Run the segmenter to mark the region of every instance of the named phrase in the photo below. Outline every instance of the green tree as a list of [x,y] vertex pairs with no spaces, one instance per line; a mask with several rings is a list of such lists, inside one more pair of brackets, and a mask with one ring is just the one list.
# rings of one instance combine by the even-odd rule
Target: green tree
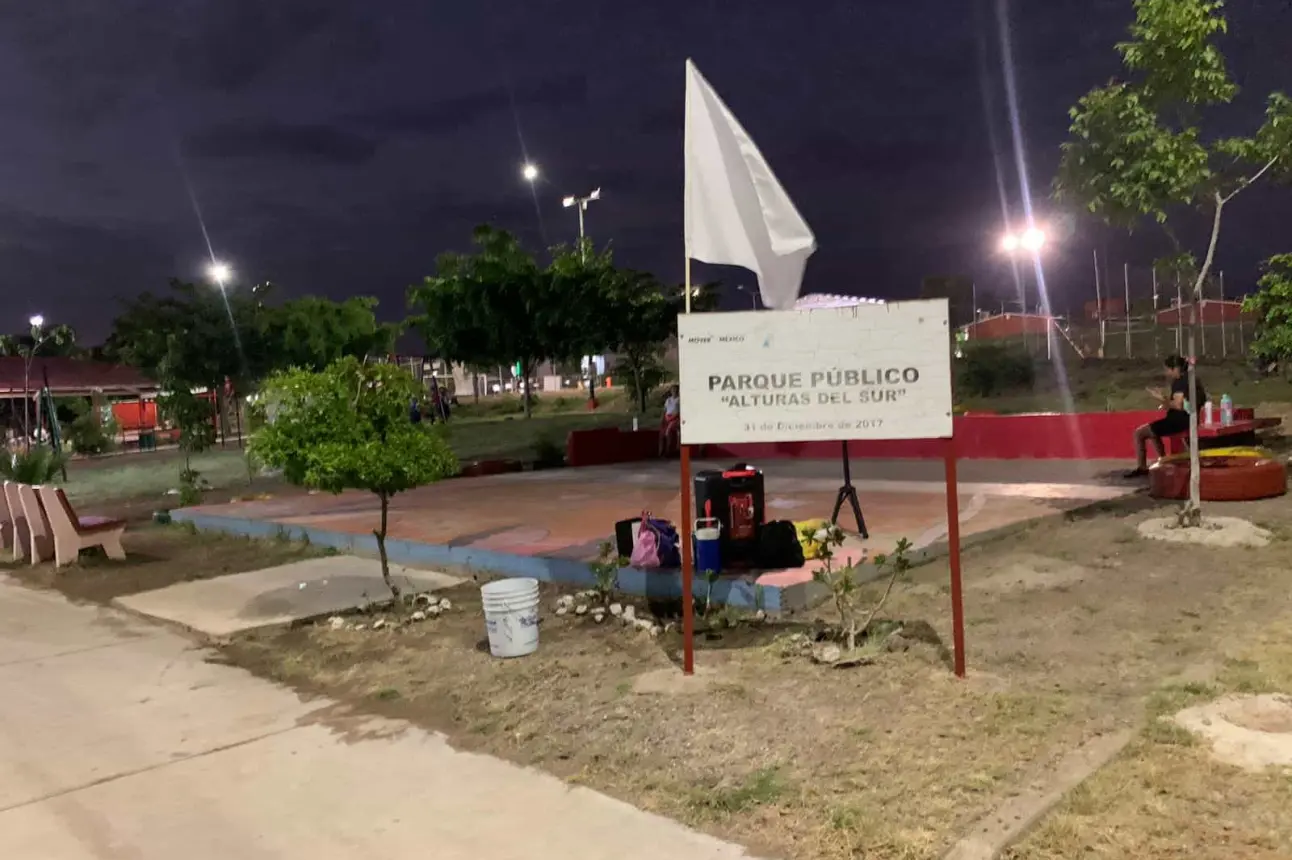
[[187,388],[206,387],[216,392],[222,391],[226,379],[233,381],[236,390],[245,390],[274,364],[267,335],[269,311],[264,300],[273,287],[267,284],[245,289],[221,289],[214,286],[171,280],[169,293],[158,295],[147,292],[127,302],[116,319],[103,351],[111,359],[135,366],[152,379]]
[[368,297],[355,297],[339,302],[316,297],[307,297],[286,302],[265,312],[265,339],[269,345],[265,363],[273,369],[300,368],[320,371],[341,357],[384,357],[392,352],[399,330],[397,326],[379,323],[374,315],[378,300]]
[[291,483],[335,493],[354,488],[374,493],[380,501],[380,523],[373,532],[378,546],[383,578],[397,599],[401,592],[390,576],[386,547],[389,503],[396,494],[452,476],[459,469],[457,460],[438,425],[414,424],[409,417],[410,402],[422,394],[421,385],[406,371],[390,364],[367,364],[351,356],[336,361],[321,372],[294,369],[275,374],[266,381],[263,392],[266,423],[252,438],[252,454],[263,463],[281,469]]
[[216,439],[216,410],[211,398],[194,394],[190,388],[182,386],[173,386],[164,390],[158,398],[158,408],[163,418],[174,424],[179,431],[178,446],[183,455],[183,465],[179,474],[180,486],[180,500],[183,505],[190,505],[200,501],[201,474],[192,468],[192,455],[211,449]]
[[444,253],[437,259],[437,273],[409,289],[409,301],[415,315],[409,320],[433,353],[453,363],[488,366],[520,364],[524,384],[523,399],[525,417],[531,417],[530,379],[541,361],[570,354],[569,334],[579,292],[561,292],[553,267],[541,268],[512,234],[492,227],[478,226],[473,238],[477,251],[473,254]]
[[[1144,221],[1161,225],[1182,253],[1175,224],[1201,210],[1210,220],[1209,239],[1193,285],[1192,298],[1196,307],[1214,261],[1225,207],[1252,184],[1267,176],[1285,178],[1292,174],[1292,100],[1280,92],[1268,96],[1264,121],[1251,137],[1225,138],[1206,133],[1202,122],[1233,101],[1237,91],[1214,40],[1228,29],[1221,0],[1134,0],[1136,18],[1130,29],[1130,39],[1117,45],[1127,77],[1093,89],[1071,109],[1070,140],[1064,144],[1055,189],[1058,198],[1078,205],[1109,223],[1130,229]],[[1196,409],[1190,421],[1191,467],[1191,496],[1181,515],[1181,523],[1197,525],[1201,521]],[[1196,355],[1195,332],[1191,327],[1188,350],[1191,360]],[[1196,402],[1196,383],[1191,373],[1191,402]]]
[[1258,335],[1251,346],[1252,353],[1263,360],[1280,362],[1286,375],[1288,371],[1288,361],[1292,356],[1292,253],[1273,256],[1265,265],[1265,272],[1258,283],[1258,291],[1244,299],[1243,310],[1258,315]]

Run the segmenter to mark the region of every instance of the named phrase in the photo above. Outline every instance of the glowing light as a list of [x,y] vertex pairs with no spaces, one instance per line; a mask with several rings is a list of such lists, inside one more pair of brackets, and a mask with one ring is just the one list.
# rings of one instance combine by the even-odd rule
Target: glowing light
[[232,272],[231,268],[227,264],[220,262],[212,262],[208,268],[208,276],[219,285],[222,286],[231,278]]
[[42,315],[37,314],[30,317],[29,322],[32,327],[39,328],[43,326],[45,321]]
[[522,168],[522,177],[527,181],[532,182],[536,181],[539,176],[539,169],[534,163],[527,163]]
[[1032,227],[1025,231],[1021,238],[1021,244],[1024,249],[1034,253],[1040,250],[1045,243],[1046,239],[1045,233],[1038,228]]
[[562,204],[564,208],[569,208],[575,205],[577,199],[573,196],[567,196],[563,199]]
[[1018,236],[1011,233],[1004,236],[1001,242],[1001,247],[1004,252],[1011,253],[1017,251],[1020,245],[1020,241]]

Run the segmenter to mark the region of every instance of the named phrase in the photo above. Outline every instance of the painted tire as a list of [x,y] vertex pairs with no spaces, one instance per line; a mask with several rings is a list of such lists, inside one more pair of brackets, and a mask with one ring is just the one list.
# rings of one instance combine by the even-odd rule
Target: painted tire
[[[1287,468],[1281,461],[1267,457],[1255,457],[1247,453],[1236,455],[1202,457],[1200,461],[1201,472],[1200,493],[1202,501],[1247,501],[1281,496],[1287,492]],[[1188,498],[1190,469],[1187,459],[1181,463],[1165,459],[1150,468],[1150,494],[1153,498],[1182,500]]]
[[[1249,447],[1232,447],[1205,449],[1199,452],[1199,456],[1204,462],[1211,458],[1237,458],[1274,459],[1275,455],[1267,449],[1247,446]],[[1161,459],[1160,462],[1181,463],[1187,465],[1190,459],[1188,450],[1169,455]]]

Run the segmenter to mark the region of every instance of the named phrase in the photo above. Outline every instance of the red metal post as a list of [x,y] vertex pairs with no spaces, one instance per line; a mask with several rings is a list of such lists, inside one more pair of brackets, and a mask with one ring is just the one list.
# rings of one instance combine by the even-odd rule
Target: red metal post
[[680,444],[681,496],[681,521],[682,599],[683,665],[684,674],[691,675],[694,671],[694,644],[693,593],[692,585],[694,564],[693,559],[692,534],[693,526],[691,484],[691,459],[690,445]]
[[948,526],[948,544],[949,548],[953,626],[954,666],[956,677],[965,678],[966,671],[964,621],[961,568],[961,549],[960,542],[957,467],[955,443],[954,437],[944,440],[944,453]]

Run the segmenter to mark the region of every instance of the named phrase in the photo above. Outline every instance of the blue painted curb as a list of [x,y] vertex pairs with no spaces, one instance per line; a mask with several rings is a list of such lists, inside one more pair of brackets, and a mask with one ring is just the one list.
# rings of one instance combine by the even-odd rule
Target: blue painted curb
[[[596,582],[588,564],[579,560],[513,554],[487,549],[425,543],[389,537],[386,542],[387,557],[394,563],[428,567],[449,565],[476,569],[508,577],[528,577],[544,581],[591,587]],[[281,538],[302,541],[343,552],[370,555],[377,555],[376,537],[256,519],[215,515],[179,509],[171,511],[172,521],[179,523],[189,523],[199,530],[264,539]],[[747,579],[722,578],[713,585],[712,600],[717,603],[745,609],[761,608],[772,613],[805,607],[808,599],[806,583],[789,586],[759,586]],[[664,600],[681,598],[681,573],[624,567],[619,571],[618,588],[626,593]],[[702,577],[693,577],[693,594],[702,599],[710,586]]]

